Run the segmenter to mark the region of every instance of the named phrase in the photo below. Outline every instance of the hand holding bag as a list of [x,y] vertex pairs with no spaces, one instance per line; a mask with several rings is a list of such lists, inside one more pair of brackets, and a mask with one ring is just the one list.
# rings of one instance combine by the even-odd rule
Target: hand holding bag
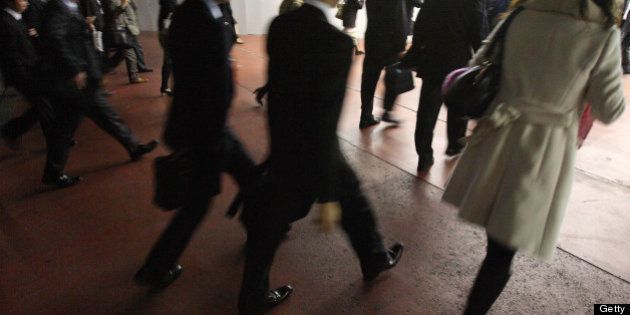
[[[514,19],[524,8],[520,7],[514,11],[500,27],[485,53],[481,64],[470,67],[456,78],[448,88],[444,96],[444,102],[448,109],[456,113],[461,117],[467,119],[478,119],[484,114],[498,93],[501,79],[502,65],[505,38],[508,28]],[[461,68],[454,71],[461,72]],[[453,78],[450,74],[446,78]]]

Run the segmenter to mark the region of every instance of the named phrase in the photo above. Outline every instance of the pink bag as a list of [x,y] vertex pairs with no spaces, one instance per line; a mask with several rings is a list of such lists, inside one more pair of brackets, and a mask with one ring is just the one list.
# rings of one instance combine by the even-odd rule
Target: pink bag
[[583,112],[580,118],[579,124],[578,135],[578,148],[581,148],[593,125],[594,120],[591,111],[591,105],[587,104],[585,107]]

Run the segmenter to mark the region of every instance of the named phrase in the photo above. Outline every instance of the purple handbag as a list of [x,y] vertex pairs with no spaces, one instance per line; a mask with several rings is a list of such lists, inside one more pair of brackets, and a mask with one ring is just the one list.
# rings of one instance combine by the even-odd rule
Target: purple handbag
[[443,95],[447,93],[448,90],[457,79],[464,73],[469,70],[469,67],[463,67],[465,68],[460,68],[453,71],[448,74],[443,82],[441,87],[441,91]]

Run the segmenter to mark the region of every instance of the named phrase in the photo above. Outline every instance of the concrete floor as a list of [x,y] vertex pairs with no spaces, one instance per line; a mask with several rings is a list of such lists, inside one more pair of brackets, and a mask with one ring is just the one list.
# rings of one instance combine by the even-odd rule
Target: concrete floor
[[[130,278],[171,216],[152,205],[152,158],[167,152],[163,148],[137,163],[129,164],[124,150],[87,120],[77,132],[78,145],[72,152],[67,171],[86,177],[82,184],[65,190],[48,190],[39,184],[44,158],[42,134],[37,129],[24,136],[21,151],[0,150],[0,314],[128,313],[133,314],[234,314],[242,271],[244,234],[238,223],[222,216],[235,191],[231,179],[225,177],[223,193],[214,201],[213,210],[200,228],[181,261],[185,269],[181,278],[166,290],[155,295],[135,286]],[[343,150],[361,178],[377,212],[381,230],[387,241],[401,240],[408,246],[401,264],[370,286],[363,285],[357,261],[342,233],[320,234],[308,218],[297,224],[279,252],[272,273],[272,285],[294,284],[295,294],[271,314],[459,314],[484,252],[484,232],[459,221],[453,208],[440,203],[443,185],[456,162],[440,155],[445,147],[444,119],[439,122],[435,141],[436,165],[426,176],[416,177],[412,134],[419,90],[401,96],[396,111],[406,122],[401,128],[387,129],[381,126],[364,133],[358,132],[360,61],[358,57],[348,85],[347,103],[339,130]],[[630,112],[611,128],[596,127],[580,153],[576,183],[561,243],[554,260],[546,264],[521,255],[516,258],[513,278],[491,312],[498,314],[592,314],[592,303],[630,303],[630,213],[630,180],[628,143]],[[267,144],[263,109],[254,106],[251,91],[264,82],[263,37],[246,37],[247,44],[235,47],[238,90],[229,122],[257,160],[265,158]],[[109,77],[108,87],[117,93],[109,99],[141,139],[160,138],[168,99],[159,95],[159,70],[147,76],[152,80],[147,85],[127,85],[124,67]],[[158,70],[162,57],[154,34],[148,33],[141,36],[149,64]],[[630,93],[630,80],[625,88]]]

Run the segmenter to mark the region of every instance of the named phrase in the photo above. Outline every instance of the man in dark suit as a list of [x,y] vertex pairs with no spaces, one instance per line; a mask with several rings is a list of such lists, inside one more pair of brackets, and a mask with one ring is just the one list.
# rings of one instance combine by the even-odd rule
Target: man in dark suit
[[183,154],[197,166],[198,184],[193,185],[190,200],[178,212],[152,249],[144,265],[135,276],[137,284],[160,288],[166,287],[182,273],[182,267],[176,263],[195,230],[207,213],[211,198],[220,192],[220,172],[225,171],[232,175],[242,190],[246,191],[258,177],[255,165],[226,125],[227,113],[233,97],[233,85],[232,68],[229,55],[234,40],[231,26],[218,5],[226,0],[186,0],[174,13],[169,29],[168,46],[172,59],[174,82],[174,96],[164,135],[167,145],[175,151]]
[[[28,35],[26,26],[21,21],[21,13],[27,8],[28,0],[3,0],[1,3],[0,16],[0,66],[8,85],[14,86],[32,106],[26,114],[7,123],[2,129],[2,137],[12,142],[25,132],[39,119],[47,144],[47,158],[44,175],[55,172],[58,178],[69,178],[63,172],[64,160],[59,148],[69,145],[63,143],[57,129],[54,111],[44,95],[41,81],[36,69],[39,59],[31,40]],[[57,184],[53,181],[45,183]]]
[[[85,17],[80,13],[77,0],[51,0],[47,5],[43,18],[42,27],[40,34],[45,48],[42,52],[43,61],[44,82],[49,89],[48,95],[55,110],[60,125],[59,131],[64,140],[64,145],[60,150],[64,165],[67,159],[70,141],[83,115],[87,116],[98,126],[118,141],[127,151],[133,161],[137,160],[157,146],[157,140],[146,144],[141,144],[124,123],[114,109],[108,103],[100,87],[101,73],[99,64]],[[50,171],[44,175],[44,182],[62,186],[68,186],[76,184],[81,178],[62,175],[58,169]]]
[[[441,92],[441,85],[447,74],[456,69],[466,66],[474,51],[480,47],[482,40],[488,32],[485,10],[485,0],[425,0],[415,23],[413,35],[413,43],[412,47],[405,57],[403,63],[417,68],[418,74],[423,80],[416,125],[415,138],[416,149],[419,159],[417,171],[422,172],[427,171],[434,162],[432,145],[433,133],[443,100]],[[459,140],[465,136],[467,122],[449,111],[447,120],[448,146],[446,154],[452,156],[459,154],[463,148],[463,144]]]
[[[379,120],[372,116],[375,90],[383,68],[398,61],[406,46],[406,38],[409,33],[409,28],[406,0],[371,0],[366,2],[366,8],[368,21],[365,36],[365,56],[363,67],[361,90],[361,117],[359,127],[363,129],[378,124]],[[398,123],[389,113],[392,109],[396,95],[386,92],[384,104],[385,113],[382,117],[383,121]]]
[[343,227],[359,259],[365,281],[372,280],[383,271],[394,267],[401,257],[403,248],[400,243],[386,250],[378,231],[372,209],[360,188],[359,180],[344,158],[339,146],[336,130],[345,94],[347,79],[353,56],[353,43],[351,38],[330,24],[334,18],[335,0],[307,0],[300,9],[278,16],[270,27],[267,44],[269,57],[268,73],[269,103],[268,115],[271,140],[271,148],[268,173],[263,177],[257,195],[245,203],[243,218],[248,233],[246,262],[239,304],[242,313],[262,311],[283,301],[293,291],[289,285],[269,291],[269,273],[275,252],[289,228],[290,223],[305,217],[314,203],[321,203],[323,214],[338,213]]
[[[50,105],[36,95],[41,93],[34,87],[35,67],[37,62],[36,41],[38,35],[34,24],[39,22],[35,17],[41,14],[41,2],[34,0],[33,4],[26,1],[2,1],[1,5],[3,9],[0,18],[2,25],[0,42],[2,40],[2,65],[3,73],[8,77],[8,81],[18,89],[32,106],[20,116],[9,121],[0,130],[0,137],[8,143],[13,146],[19,138],[34,126],[38,121],[39,115],[43,115],[45,129],[50,129],[52,121],[51,110],[46,115],[46,108],[50,109]],[[27,9],[22,12],[17,12],[23,8]],[[36,107],[42,107],[41,111]]]

